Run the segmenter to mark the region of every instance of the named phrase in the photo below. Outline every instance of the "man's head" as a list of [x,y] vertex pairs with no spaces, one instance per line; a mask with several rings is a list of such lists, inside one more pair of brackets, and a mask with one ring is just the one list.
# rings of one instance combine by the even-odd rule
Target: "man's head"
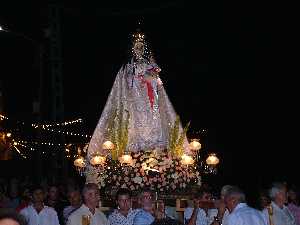
[[195,195],[195,199],[196,199],[200,201],[211,201],[212,197],[212,195],[210,189],[206,188],[201,188]]
[[15,210],[11,209],[0,209],[0,225],[25,225],[27,224],[25,219],[22,215],[18,214]]
[[144,189],[140,192],[139,197],[139,203],[141,207],[142,208],[147,211],[151,211],[153,207],[153,192],[149,189]]
[[78,207],[81,203],[81,194],[79,190],[75,189],[74,190],[70,190],[68,193],[68,199],[70,203],[70,205],[74,207]]
[[229,189],[233,187],[232,185],[224,185],[221,190],[220,194],[220,198],[224,200],[224,197]]
[[202,189],[201,187],[195,195],[194,198],[194,205],[201,208],[206,209],[212,207],[212,194],[210,189],[206,187],[203,187]]
[[288,201],[290,202],[298,205],[299,201],[299,198],[297,188],[297,187],[293,185],[289,187],[288,190]]
[[82,191],[83,199],[85,204],[90,207],[95,208],[99,206],[100,196],[100,192],[97,184],[93,183],[88,183],[86,184],[85,184],[83,189]]
[[281,207],[286,203],[287,203],[287,189],[286,184],[278,182],[274,182],[276,183],[273,183],[271,189],[269,191],[269,195],[272,201],[274,201],[277,205]]
[[33,203],[43,203],[44,201],[45,195],[42,187],[40,186],[36,186],[32,188],[32,199]]
[[266,191],[265,190],[261,190],[259,194],[259,199],[260,207],[263,209],[267,207],[270,203],[270,199]]
[[227,208],[228,208],[229,212],[232,212],[236,206],[240,203],[244,203],[246,200],[244,192],[238,187],[234,186],[233,186],[229,189],[228,189],[224,197],[224,201]]
[[132,206],[131,193],[129,189],[122,188],[118,190],[116,196],[116,202],[121,212],[122,211],[129,211],[129,210]]
[[53,185],[49,187],[48,196],[49,200],[53,200],[54,201],[58,199],[58,194],[59,194],[57,186]]

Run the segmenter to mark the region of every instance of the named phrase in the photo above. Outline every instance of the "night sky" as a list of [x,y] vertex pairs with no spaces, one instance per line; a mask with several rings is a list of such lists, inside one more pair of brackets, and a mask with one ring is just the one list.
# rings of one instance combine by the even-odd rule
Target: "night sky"
[[[217,152],[221,159],[219,174],[210,180],[217,183],[235,183],[245,187],[249,185],[265,185],[274,180],[285,180],[295,183],[300,183],[296,173],[300,159],[295,156],[299,148],[296,142],[299,133],[296,108],[298,104],[296,92],[295,72],[296,64],[294,13],[285,6],[280,6],[269,3],[242,3],[238,1],[229,1],[205,3],[198,2],[198,6],[178,1],[148,1],[144,4],[140,1],[128,1],[121,3],[102,3],[62,4],[62,37],[65,119],[84,118],[85,130],[91,134],[98,121],[117,72],[122,64],[126,62],[131,33],[135,30],[138,19],[143,21],[142,27],[148,37],[158,63],[162,67],[161,77],[171,101],[184,124],[191,120],[191,132],[208,129],[203,138],[204,152]],[[35,46],[29,42],[9,34],[0,33],[1,79],[4,91],[5,107],[8,116],[31,122],[32,102],[38,95],[39,74],[35,64]],[[40,41],[46,22],[45,10],[46,4],[36,5],[10,1],[11,3],[0,7],[0,24],[9,29],[24,33]]]

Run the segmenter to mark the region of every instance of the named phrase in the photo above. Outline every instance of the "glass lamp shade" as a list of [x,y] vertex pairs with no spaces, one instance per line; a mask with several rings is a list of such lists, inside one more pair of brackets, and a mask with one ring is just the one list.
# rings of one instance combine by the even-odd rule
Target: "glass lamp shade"
[[126,154],[122,155],[119,159],[119,161],[123,164],[131,164],[132,162],[132,156],[128,154]]
[[182,157],[181,163],[184,165],[190,165],[194,164],[194,160],[191,156],[187,155],[184,154]]
[[74,165],[75,167],[84,168],[85,166],[84,158],[81,156],[80,156],[74,160]]
[[215,153],[210,153],[212,154],[209,154],[208,158],[206,160],[207,165],[209,165],[216,166],[219,162],[219,160]]
[[102,148],[105,150],[112,150],[116,147],[114,145],[111,141],[107,140],[109,141],[105,141],[102,145]]
[[95,166],[99,165],[103,165],[105,162],[106,158],[103,156],[96,154],[98,155],[95,155],[91,158],[90,163],[91,165]]
[[190,143],[189,144],[190,149],[196,151],[200,150],[201,148],[201,142],[200,144],[199,139],[192,139]]

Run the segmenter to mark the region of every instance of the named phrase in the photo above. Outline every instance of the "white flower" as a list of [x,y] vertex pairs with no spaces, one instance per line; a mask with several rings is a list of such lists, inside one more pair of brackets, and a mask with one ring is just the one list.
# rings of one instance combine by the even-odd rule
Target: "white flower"
[[199,175],[198,178],[197,185],[200,186],[202,185],[201,178]]
[[139,176],[137,176],[132,179],[134,183],[141,184],[143,182],[143,178]]
[[171,176],[173,179],[177,179],[179,177],[177,173],[176,172],[171,175]]

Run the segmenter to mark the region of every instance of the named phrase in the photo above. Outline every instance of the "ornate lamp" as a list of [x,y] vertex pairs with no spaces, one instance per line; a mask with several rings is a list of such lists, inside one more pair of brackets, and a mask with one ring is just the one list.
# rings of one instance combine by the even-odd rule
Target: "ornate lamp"
[[116,147],[115,146],[111,141],[108,140],[106,141],[102,144],[102,149],[107,150],[112,150]]
[[95,166],[104,165],[105,161],[106,161],[106,157],[104,156],[102,156],[98,153],[97,153],[91,158],[90,163],[91,165]]
[[128,165],[132,164],[132,156],[130,154],[126,153],[120,157],[119,160],[122,164],[130,164]]
[[200,144],[199,139],[192,139],[190,143],[189,144],[190,149],[196,151],[200,150],[201,148],[201,142]]
[[211,153],[211,155],[210,153],[206,160],[207,167],[206,167],[209,173],[213,173],[213,174],[217,173],[217,166],[220,160],[219,159],[216,155],[215,153]]
[[186,166],[194,164],[194,160],[191,156],[184,154],[182,157],[181,163],[184,165],[188,165]]
[[74,166],[75,166],[77,171],[82,175],[83,172],[85,168],[86,164],[84,158],[82,156],[78,156],[74,161]]
[[207,165],[214,166],[216,166],[219,162],[219,160],[215,153],[210,153],[212,154],[209,154],[208,158],[206,160]]

